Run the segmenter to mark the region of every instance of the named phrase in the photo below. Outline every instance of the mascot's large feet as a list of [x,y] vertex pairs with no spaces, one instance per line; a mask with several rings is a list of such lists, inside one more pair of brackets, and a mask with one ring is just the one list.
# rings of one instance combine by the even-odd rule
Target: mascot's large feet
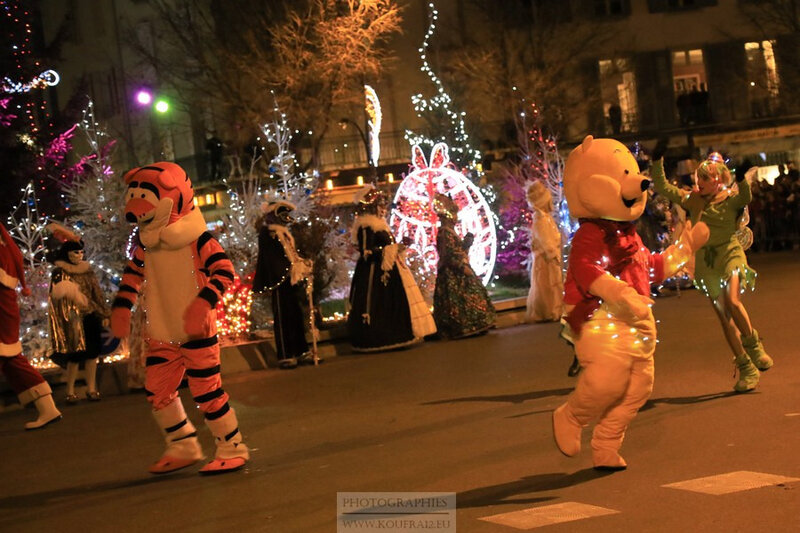
[[577,455],[581,449],[581,426],[571,420],[566,410],[568,405],[564,404],[553,412],[552,422],[553,428],[553,434],[556,445],[563,454],[569,457]]
[[249,459],[249,451],[238,428],[238,422],[234,409],[230,408],[222,417],[215,419],[206,419],[206,423],[215,438],[216,449],[215,458],[200,470],[201,475],[211,475],[232,472],[241,469]]
[[236,458],[228,459],[216,458],[200,469],[199,473],[202,475],[212,475],[228,473],[242,469],[247,461],[241,457],[234,457]]
[[747,355],[743,353],[736,357],[735,361],[739,374],[739,378],[734,386],[734,390],[739,393],[749,392],[757,387],[759,380],[759,371]]
[[604,471],[619,471],[627,469],[627,464],[623,458],[613,449],[597,449],[593,447],[593,462],[595,470]]
[[148,468],[148,472],[155,474],[164,474],[176,471],[190,466],[205,458],[198,440],[195,427],[187,417],[179,397],[161,409],[153,411],[153,415],[162,431],[165,439],[166,449],[160,459]]
[[164,474],[173,472],[193,465],[197,463],[200,459],[188,459],[173,457],[168,455],[164,455],[155,463],[149,467],[148,471],[153,474]]
[[757,331],[754,328],[750,336],[742,336],[741,341],[744,349],[750,359],[759,371],[765,371],[771,368],[774,364],[773,360],[765,351],[762,343]]

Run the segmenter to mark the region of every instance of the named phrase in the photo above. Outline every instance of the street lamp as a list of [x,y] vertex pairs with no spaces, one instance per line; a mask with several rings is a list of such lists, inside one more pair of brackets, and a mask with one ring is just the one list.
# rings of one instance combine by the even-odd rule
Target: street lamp
[[372,155],[369,140],[361,127],[356,123],[347,118],[341,118],[338,123],[343,130],[347,128],[348,125],[352,125],[358,132],[361,139],[364,144],[369,171],[369,176],[373,183],[377,181],[377,170]]

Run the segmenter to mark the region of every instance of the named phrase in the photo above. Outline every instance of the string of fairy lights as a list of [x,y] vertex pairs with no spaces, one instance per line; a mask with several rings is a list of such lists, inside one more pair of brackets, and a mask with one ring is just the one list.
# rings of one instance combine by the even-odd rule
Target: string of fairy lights
[[[451,124],[453,139],[449,142],[451,151],[455,152],[466,168],[474,170],[481,159],[481,153],[472,147],[466,129],[465,121],[466,113],[452,109],[452,100],[445,90],[441,81],[432,68],[428,60],[430,41],[436,31],[436,25],[439,14],[434,3],[430,2],[428,6],[428,18],[429,24],[421,46],[418,50],[422,61],[421,71],[427,75],[436,88],[436,94],[429,99],[425,99],[421,94],[412,95],[412,103],[416,113],[420,117],[425,113],[442,113],[447,116]],[[416,145],[424,146],[431,148],[438,142],[448,142],[448,139],[432,139],[424,135],[406,129],[405,138],[411,146]]]

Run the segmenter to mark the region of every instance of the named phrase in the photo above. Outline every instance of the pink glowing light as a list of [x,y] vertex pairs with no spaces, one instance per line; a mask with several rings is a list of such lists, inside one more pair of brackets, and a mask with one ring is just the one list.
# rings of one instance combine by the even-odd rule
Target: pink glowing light
[[145,90],[139,90],[136,95],[136,100],[138,104],[143,105],[148,105],[152,102],[152,98],[153,98],[151,93]]

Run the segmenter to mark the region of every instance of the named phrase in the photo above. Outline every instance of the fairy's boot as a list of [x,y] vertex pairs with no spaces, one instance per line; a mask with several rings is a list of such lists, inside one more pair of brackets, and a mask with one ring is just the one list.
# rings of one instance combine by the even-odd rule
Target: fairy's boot
[[149,472],[155,474],[162,474],[172,472],[192,465],[204,458],[197,436],[196,429],[187,417],[180,399],[176,398],[173,402],[161,409],[152,412],[166,440],[166,449],[161,458],[149,467]]
[[734,361],[739,373],[739,378],[734,386],[734,390],[739,393],[746,392],[755,389],[759,381],[759,372],[746,353],[743,353],[735,357]]
[[62,414],[55,406],[52,395],[52,390],[47,382],[42,382],[20,393],[18,397],[21,404],[24,405],[33,402],[38,412],[38,416],[36,420],[26,423],[25,430],[33,430],[40,429],[54,422],[58,421],[62,418]]
[[761,371],[765,371],[769,369],[773,366],[773,360],[765,351],[762,343],[757,331],[753,328],[751,335],[747,336],[741,336],[741,341],[746,353],[755,366]]
[[222,417],[212,420],[206,418],[206,423],[215,438],[216,450],[215,458],[203,467],[199,472],[205,475],[226,473],[241,469],[249,459],[249,451],[243,440],[238,427],[238,422],[234,411],[231,407]]

